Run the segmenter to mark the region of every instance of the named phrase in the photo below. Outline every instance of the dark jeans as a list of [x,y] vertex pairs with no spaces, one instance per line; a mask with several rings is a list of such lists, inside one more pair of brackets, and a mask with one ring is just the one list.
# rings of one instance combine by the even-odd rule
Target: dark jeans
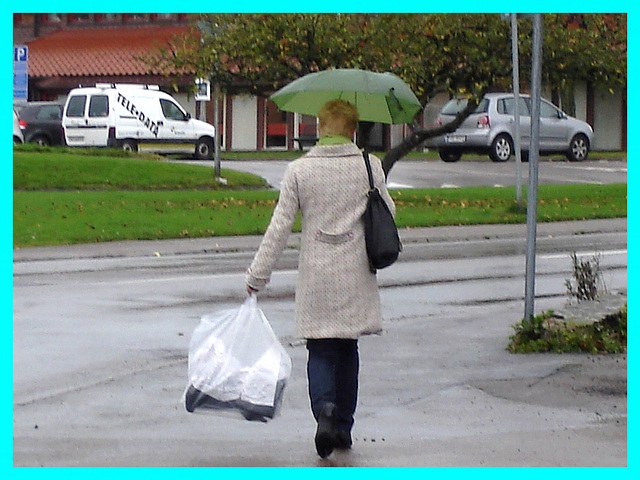
[[335,427],[341,430],[350,431],[354,422],[353,416],[356,410],[358,387],[359,360],[357,340],[343,339],[307,339],[307,348],[309,353],[307,369],[311,407],[316,421],[323,406],[329,401],[337,405],[334,413],[335,419]]

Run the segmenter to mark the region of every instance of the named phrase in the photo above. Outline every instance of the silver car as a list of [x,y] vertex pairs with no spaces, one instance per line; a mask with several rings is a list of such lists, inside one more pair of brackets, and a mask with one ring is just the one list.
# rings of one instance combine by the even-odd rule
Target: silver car
[[[428,146],[437,148],[441,159],[448,163],[458,161],[464,153],[472,152],[487,154],[495,162],[507,162],[514,152],[515,124],[514,118],[515,104],[514,95],[509,93],[491,93],[485,95],[474,112],[452,133],[437,137],[430,142]],[[569,116],[549,102],[542,98],[540,110],[540,153],[564,153],[570,161],[583,161],[587,158],[593,138],[593,130],[589,124]],[[527,159],[530,142],[530,96],[521,94],[519,103],[521,147],[523,152],[523,159]],[[455,115],[466,107],[467,99],[454,99],[446,104],[438,116],[438,124],[443,125],[452,121]]]

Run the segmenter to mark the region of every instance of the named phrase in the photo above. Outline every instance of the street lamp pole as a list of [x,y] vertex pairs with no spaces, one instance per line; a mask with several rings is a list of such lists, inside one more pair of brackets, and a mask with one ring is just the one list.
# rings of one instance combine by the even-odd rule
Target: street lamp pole
[[520,117],[519,104],[519,67],[518,32],[518,14],[510,13],[511,26],[512,46],[512,67],[513,73],[514,109],[514,119],[515,123],[514,127],[515,141],[516,175],[516,199],[518,207],[522,207],[521,163],[522,165],[521,152]]
[[522,207],[522,194],[521,167],[522,163],[520,125],[519,84],[519,57],[518,34],[518,18],[529,18],[533,14],[502,13],[500,16],[503,21],[509,21],[511,28],[512,62],[512,78],[514,97],[514,144],[516,163],[516,199],[518,207]]
[[[220,104],[221,88],[219,80],[215,78],[214,73],[217,73],[217,63],[210,75],[210,79],[213,84],[214,130],[214,175],[217,181],[222,183],[226,183],[225,179],[221,178],[220,138],[221,138],[219,130],[220,120]],[[197,26],[201,34],[201,43],[204,44],[204,39],[205,35],[212,35],[215,33],[212,29],[210,25],[205,22],[198,22]]]
[[529,154],[529,183],[527,205],[527,242],[525,288],[525,308],[524,321],[529,322],[533,318],[534,310],[535,286],[535,260],[537,217],[537,200],[538,178],[539,148],[540,114],[542,54],[542,14],[533,14],[533,37],[531,83],[531,142]]
[[215,177],[220,181],[221,177],[220,154],[220,138],[221,138],[219,130],[220,121],[220,97],[221,93],[220,84],[218,81],[214,81],[214,124],[215,128],[214,133],[214,163]]

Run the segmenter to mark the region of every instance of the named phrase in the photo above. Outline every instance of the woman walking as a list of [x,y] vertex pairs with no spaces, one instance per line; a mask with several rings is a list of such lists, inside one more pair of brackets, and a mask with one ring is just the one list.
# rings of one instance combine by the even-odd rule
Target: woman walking
[[[279,199],[268,228],[246,276],[247,289],[250,293],[261,290],[270,279],[274,265],[284,248],[298,211],[302,213],[302,244],[300,253],[295,301],[296,334],[307,340],[308,358],[307,369],[309,393],[313,415],[318,423],[315,438],[316,451],[324,459],[335,449],[349,449],[352,444],[351,434],[357,402],[359,365],[358,340],[361,335],[380,333],[382,329],[381,308],[376,276],[370,269],[366,252],[362,216],[365,210],[369,188],[368,179],[362,152],[352,141],[358,122],[358,111],[351,103],[335,99],[323,106],[318,115],[320,140],[307,154],[289,164],[284,176]],[[370,156],[375,184],[394,214],[395,206],[387,191],[380,159]]]

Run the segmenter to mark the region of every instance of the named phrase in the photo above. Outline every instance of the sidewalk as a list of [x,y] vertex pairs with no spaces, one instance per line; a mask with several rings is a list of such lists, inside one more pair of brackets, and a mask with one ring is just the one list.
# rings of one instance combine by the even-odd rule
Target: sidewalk
[[[103,243],[14,249],[13,254],[14,262],[61,259],[75,259],[131,257],[160,255],[165,256],[171,255],[255,251],[259,245],[262,236],[230,236],[186,239],[123,241]],[[526,237],[526,226],[522,224],[510,225],[493,225],[453,226],[406,229],[399,230],[404,245],[423,243],[435,244],[457,241],[499,239],[497,238],[521,238],[525,243]],[[600,232],[624,232],[627,228],[627,218],[615,219],[592,220],[568,222],[538,223],[537,228],[538,238],[579,235]],[[289,245],[299,245],[299,234],[291,234]]]

